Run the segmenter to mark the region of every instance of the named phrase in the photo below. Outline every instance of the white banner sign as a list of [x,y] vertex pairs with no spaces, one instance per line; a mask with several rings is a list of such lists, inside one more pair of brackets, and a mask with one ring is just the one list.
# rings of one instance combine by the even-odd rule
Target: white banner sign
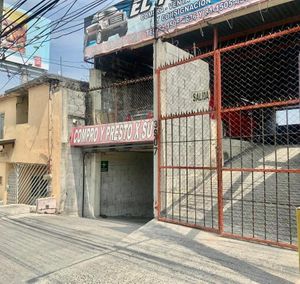
[[[123,48],[141,44],[154,39],[154,29],[156,21],[158,37],[159,36],[167,35],[179,30],[185,29],[198,24],[203,21],[212,19],[230,12],[247,7],[254,4],[265,2],[265,0],[129,0],[124,0],[108,8],[104,9],[85,19],[85,31],[84,50],[85,59],[92,58],[96,55],[107,53]],[[154,6],[157,1],[157,15],[155,22],[154,19]]]
[[78,127],[72,129],[71,140],[70,142],[71,146],[78,146],[99,145],[120,144],[144,142],[152,142],[154,139],[154,123],[152,119],[146,119],[148,120],[143,120],[106,124],[90,126]]

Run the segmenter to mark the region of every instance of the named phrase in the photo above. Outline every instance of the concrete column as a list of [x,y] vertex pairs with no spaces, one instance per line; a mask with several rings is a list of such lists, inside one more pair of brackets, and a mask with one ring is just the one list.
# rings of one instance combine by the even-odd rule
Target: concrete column
[[[154,80],[153,79],[154,84],[154,99],[153,104],[154,118],[158,123],[158,97],[159,95],[157,87],[158,80],[156,72],[158,68],[167,64],[170,64],[183,59],[187,59],[193,57],[189,53],[167,42],[162,42],[159,38],[155,44],[154,42],[153,51],[154,49],[153,66],[154,74],[153,72]],[[155,150],[154,148],[153,170],[154,186],[154,190],[153,194],[154,198],[154,216],[157,217],[158,211],[157,213],[158,199],[158,158],[158,151],[155,155]],[[166,87],[162,85],[163,80],[161,82],[161,87]],[[165,105],[165,100],[164,103]]]
[[[101,122],[100,118],[101,108],[101,90],[94,90],[96,91],[91,91],[90,95],[91,97],[91,102],[92,106],[91,110],[92,114],[92,124],[100,124]],[[90,72],[90,78],[89,82],[90,86],[91,89],[96,88],[98,88],[102,86],[102,71],[97,69],[91,69]]]
[[[101,153],[89,153],[85,155],[85,166],[84,187],[84,209],[83,216],[90,218],[95,218],[99,217],[100,213],[100,186],[101,170],[100,166],[101,158]],[[91,107],[89,108],[89,112],[91,116],[89,120],[90,124],[100,124],[101,122],[100,118],[101,108],[101,90],[90,91],[90,100]],[[98,88],[102,86],[102,71],[97,69],[90,69],[89,83],[91,89]]]
[[101,153],[90,153],[85,155],[85,176],[84,199],[84,217],[95,218],[99,217],[100,213],[100,188],[101,170],[100,166],[101,158]]
[[101,87],[102,79],[102,74],[101,70],[97,69],[90,69],[89,80],[90,88],[94,88]]

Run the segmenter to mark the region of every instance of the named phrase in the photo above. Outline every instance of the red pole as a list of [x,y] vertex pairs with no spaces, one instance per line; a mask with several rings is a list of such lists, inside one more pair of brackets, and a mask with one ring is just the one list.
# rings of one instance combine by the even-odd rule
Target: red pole
[[160,217],[161,209],[161,159],[161,146],[160,142],[161,128],[161,82],[161,74],[159,70],[156,72],[157,84],[157,102],[158,106],[157,119],[157,130],[156,128],[157,134],[156,140],[157,144],[157,151],[158,159],[157,171],[158,169],[157,176],[158,179],[157,184],[157,199],[158,203],[156,207],[157,211],[157,215],[158,219]]
[[221,114],[222,104],[221,91],[222,93],[221,84],[221,55],[218,49],[218,32],[216,26],[214,29],[214,89],[215,109],[216,119],[217,127],[216,125],[217,135],[217,142],[216,157],[217,155],[216,163],[217,169],[218,203],[218,229],[220,234],[222,234],[224,230],[223,209],[223,186],[222,175],[223,161],[222,138],[222,123]]

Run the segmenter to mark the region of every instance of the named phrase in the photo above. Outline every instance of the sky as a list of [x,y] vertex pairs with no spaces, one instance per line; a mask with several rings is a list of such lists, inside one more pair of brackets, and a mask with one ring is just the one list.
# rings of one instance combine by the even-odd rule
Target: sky
[[[69,65],[65,66],[62,66],[62,76],[68,77],[80,80],[88,81],[89,73],[88,69],[93,66],[83,61],[83,47],[84,31],[82,27],[82,30],[60,38],[56,39],[50,41],[50,64],[49,73],[56,74],[60,74],[60,58],[62,58],[62,65]],[[20,76],[16,76],[11,79],[7,85],[9,78],[7,72],[0,72],[0,94],[2,94],[8,89],[20,84],[21,80]],[[75,24],[82,22],[83,23],[85,17],[86,17],[101,9],[102,7],[111,5],[111,1],[109,0],[102,4],[99,5],[84,15],[80,16],[74,23]],[[75,10],[79,8],[83,8],[92,1],[86,0],[78,0],[71,11]],[[27,10],[40,1],[37,0],[29,0],[20,8]],[[60,18],[65,12],[68,7],[56,13],[50,17],[50,20],[55,20]],[[4,3],[10,5],[14,5],[18,0],[5,0]],[[71,4],[74,0],[61,0],[61,2],[66,1],[64,4],[61,4],[62,7],[69,3]],[[53,14],[49,11],[48,15]],[[69,67],[68,66],[76,66],[74,67]]]

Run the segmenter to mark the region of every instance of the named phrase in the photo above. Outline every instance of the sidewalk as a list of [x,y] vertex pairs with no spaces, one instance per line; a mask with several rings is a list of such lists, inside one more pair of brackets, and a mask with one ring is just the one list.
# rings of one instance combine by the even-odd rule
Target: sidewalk
[[153,220],[128,236],[114,246],[114,250],[104,255],[87,260],[68,268],[37,279],[41,283],[56,283],[62,278],[64,283],[196,283],[295,283],[299,280],[297,253],[293,251],[219,237],[217,235],[176,225],[163,223]]

